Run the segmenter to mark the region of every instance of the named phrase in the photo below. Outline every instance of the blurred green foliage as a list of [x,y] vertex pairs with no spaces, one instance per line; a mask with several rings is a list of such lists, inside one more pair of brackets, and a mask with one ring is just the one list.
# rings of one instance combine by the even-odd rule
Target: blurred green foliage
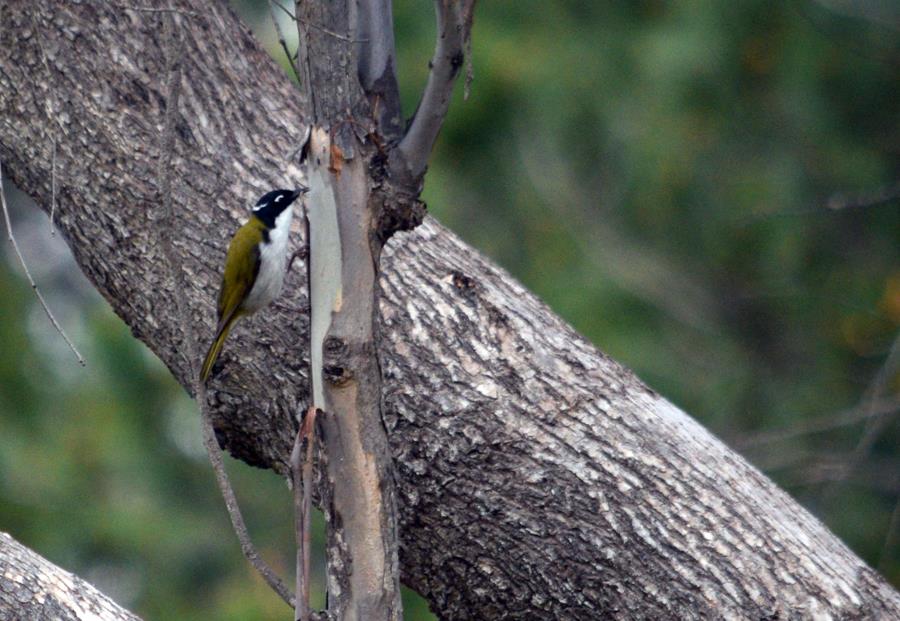
[[[434,215],[521,280],[581,332],[744,453],[820,517],[861,556],[900,586],[900,464],[896,403],[900,389],[900,201],[829,209],[842,196],[865,196],[900,181],[900,9],[889,0],[860,3],[838,0],[708,2],[519,0],[479,3],[474,34],[474,82],[466,102],[460,88],[430,166],[425,196]],[[152,619],[282,619],[288,613],[242,560],[200,444],[197,413],[179,386],[62,258],[36,271],[42,286],[90,363],[81,370],[43,316],[8,252],[0,276],[0,529],[91,581],[133,610]],[[290,575],[292,540],[289,495],[276,475],[229,463],[254,538],[281,574]],[[425,78],[435,32],[430,2],[398,0],[395,4],[400,77],[406,111],[412,111]],[[48,226],[18,200],[19,237],[32,261],[55,256],[37,232]],[[284,62],[263,1],[234,3],[275,57]],[[426,619],[428,606],[409,595],[407,619]],[[802,432],[824,420],[825,432]]]

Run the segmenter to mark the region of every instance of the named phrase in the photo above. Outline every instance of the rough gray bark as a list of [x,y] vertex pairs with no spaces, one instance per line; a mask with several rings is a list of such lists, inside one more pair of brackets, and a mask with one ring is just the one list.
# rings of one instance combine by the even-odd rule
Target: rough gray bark
[[30,621],[79,621],[83,620],[102,621],[139,621],[138,617],[119,606],[91,585],[74,575],[56,566],[14,540],[9,534],[0,531],[0,621],[18,621],[26,619]]
[[[415,231],[395,236],[383,250],[381,280],[382,400],[397,476],[403,580],[426,597],[440,617],[457,619],[524,618],[752,618],[899,618],[900,596],[797,503],[701,427],[583,339],[517,283],[431,219]],[[174,346],[181,338],[172,292],[164,289],[149,215],[156,192],[157,123],[163,103],[161,25],[156,16],[120,10],[104,3],[72,2],[37,11],[38,33],[26,13],[36,6],[23,0],[0,3],[0,157],[14,182],[49,209],[52,124],[44,104],[51,97],[63,131],[57,146],[59,201],[56,220],[83,270],[132,329],[189,386],[188,370]],[[227,8],[218,3],[193,3],[201,17],[188,20],[175,163],[184,173],[172,186],[182,238],[175,240],[191,290],[183,292],[198,328],[213,330],[215,292],[228,236],[258,192],[300,174],[286,159],[302,138],[295,90]],[[295,268],[287,280],[287,292],[266,315],[245,321],[229,340],[213,394],[217,430],[224,447],[243,460],[286,474],[295,431],[292,416],[306,400],[306,361],[296,358],[297,343],[308,330],[304,269]]]

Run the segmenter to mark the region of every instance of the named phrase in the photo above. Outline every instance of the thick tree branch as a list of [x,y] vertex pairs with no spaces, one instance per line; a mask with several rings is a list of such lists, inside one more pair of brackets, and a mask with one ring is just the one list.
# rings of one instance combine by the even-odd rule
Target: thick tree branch
[[470,36],[473,21],[475,0],[435,0],[437,38],[434,55],[430,63],[431,70],[420,102],[408,129],[400,143],[398,150],[401,156],[393,165],[412,179],[419,179],[424,174],[433,147],[448,110],[454,85],[465,62],[465,49]]
[[16,541],[8,533],[0,532],[0,619],[52,619],[60,621],[77,621],[87,619],[98,621],[139,621],[138,617],[118,605],[87,582],[56,566]]
[[[442,618],[493,619],[502,612],[523,618],[895,618],[900,616],[900,596],[806,511],[703,428],[589,344],[510,277],[435,222],[429,219],[413,232],[393,237],[382,255],[380,319],[383,411],[396,466],[403,580],[425,596]],[[177,349],[178,322],[174,308],[160,299],[159,247],[149,218],[156,195],[156,141],[165,72],[158,32],[132,14],[84,2],[56,6],[52,28],[42,33],[61,91],[61,121],[67,130],[56,149],[71,165],[60,180],[57,224],[85,272],[137,335],[187,384],[190,372]],[[207,22],[186,30],[183,92],[173,161],[183,178],[171,189],[182,238],[176,242],[189,288],[183,292],[195,326],[213,330],[215,292],[227,241],[248,199],[301,173],[286,158],[303,140],[295,89],[222,3],[196,1],[192,6]],[[215,427],[223,446],[245,461],[286,473],[296,430],[293,415],[307,403],[307,362],[297,358],[297,344],[308,329],[304,269],[289,273],[285,294],[262,319],[254,317],[239,326],[226,348],[210,397]],[[52,133],[41,113],[40,56],[27,15],[34,5],[23,0],[0,3],[0,156],[13,182],[50,209]]]

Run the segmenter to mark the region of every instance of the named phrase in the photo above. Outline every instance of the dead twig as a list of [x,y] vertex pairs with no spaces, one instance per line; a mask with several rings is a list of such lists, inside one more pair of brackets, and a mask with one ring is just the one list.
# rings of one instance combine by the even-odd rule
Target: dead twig
[[0,200],[8,233],[8,238],[12,245],[29,283],[44,311],[57,331],[62,337],[72,352],[73,352],[81,366],[87,366],[85,361],[54,316],[39,289],[32,276],[22,253],[18,245],[13,233],[11,221],[8,211],[3,185],[2,166],[2,162],[0,162]]
[[[201,426],[204,445],[211,463],[230,518],[244,555],[274,591],[293,608],[294,603],[290,591],[283,582],[260,556],[251,540],[223,462],[221,452],[211,420],[205,386],[200,380],[196,365],[200,358],[196,339],[186,304],[185,296],[175,294],[177,311],[184,334],[182,351],[186,352],[187,362],[195,397],[201,412]],[[176,31],[174,16],[166,22],[166,50],[168,75],[166,87],[166,107],[163,131],[161,139],[158,174],[161,209],[160,236],[174,292],[188,290],[172,240],[176,235],[172,205],[171,159],[175,146],[175,130],[181,86],[181,64],[182,42]]]
[[295,21],[301,22],[330,36],[343,41],[354,43],[364,42],[369,39],[355,39],[349,36],[341,34],[326,28],[314,22],[295,17]]
[[866,458],[882,432],[889,422],[893,409],[886,412],[875,413],[876,405],[884,396],[889,389],[891,379],[900,367],[900,333],[898,333],[891,347],[884,363],[865,392],[860,407],[872,414],[867,419],[862,434],[857,444],[846,460],[843,471],[843,477],[839,477],[833,484],[823,492],[820,502],[824,504],[830,503],[843,485],[846,479]]
[[296,567],[296,591],[295,621],[309,621],[311,612],[309,604],[310,588],[310,565],[312,498],[313,464],[313,455],[316,432],[316,422],[318,411],[314,406],[310,406],[300,422],[291,456],[291,466],[293,489],[295,520],[295,533],[297,546]]
[[872,191],[853,195],[841,194],[835,194],[828,199],[826,204],[827,208],[835,211],[879,206],[892,201],[900,200],[900,180],[891,184],[887,185]]
[[144,7],[111,2],[107,0],[105,4],[113,7],[137,12],[171,14],[173,13],[195,18],[201,17],[199,13],[185,9],[174,7]]
[[466,73],[464,84],[464,101],[467,101],[470,95],[471,89],[471,85],[474,80],[474,64],[472,52],[472,41],[471,36],[467,36],[465,43]]
[[900,408],[900,397],[890,399],[883,399],[868,403],[834,414],[800,422],[785,429],[760,432],[737,439],[734,443],[735,447],[741,450],[751,449],[755,447],[768,445],[794,439],[803,436],[821,433],[849,426],[896,411]]
[[338,39],[349,42],[362,42],[366,39],[354,39],[351,37],[337,33],[311,21],[299,18],[278,2],[278,0],[269,0],[270,4],[273,4],[285,14],[293,21],[303,23],[318,30]]
[[[210,460],[234,530],[238,538],[243,554],[273,590],[291,607],[295,607],[295,601],[290,591],[285,584],[259,554],[252,541],[241,513],[237,499],[224,466],[221,452],[211,420],[207,401],[206,386],[195,378],[194,385],[196,398],[201,410],[201,417],[203,442]],[[194,377],[199,377],[192,364],[191,371]],[[197,354],[195,345],[192,353]]]
[[271,18],[276,31],[281,46],[288,60],[292,70],[298,83],[302,82],[297,64],[297,55],[290,53],[285,36],[277,17],[272,7],[276,6],[293,18],[289,12],[275,0],[269,0],[269,6]]
[[[295,597],[296,601],[294,621],[310,621],[309,595],[310,573],[310,543],[312,464],[312,453],[315,430],[316,407],[313,403],[307,410],[305,416],[301,417],[290,461],[293,485],[295,536],[297,547]],[[311,281],[311,268],[309,260],[310,248],[310,225],[305,202],[301,198],[301,212],[304,237],[303,243],[291,258],[291,265],[295,256],[303,250],[305,256],[307,284],[309,293],[307,312],[311,313],[312,304]],[[312,378],[312,361],[310,357],[310,378]]]
[[285,7],[278,2],[278,0],[269,0],[270,3],[279,9],[293,21],[298,21],[295,15]]
[[295,565],[295,598],[294,621],[307,621],[309,614],[309,601],[304,595],[309,576],[306,563],[304,544],[306,523],[304,509],[302,469],[305,420],[313,416],[315,408],[311,406],[304,416],[299,416],[299,424],[290,456],[291,485],[292,489],[296,548]]
[[57,144],[54,137],[52,143],[51,170],[51,206],[49,218],[50,224],[50,230],[51,236],[55,236],[54,218],[55,214],[57,199],[56,165]]
[[850,480],[855,486],[875,490],[881,493],[895,493],[898,488],[898,461],[890,459],[879,460],[849,474],[845,467],[847,455],[813,455],[806,463],[790,466],[782,471],[779,477],[780,483],[788,488],[796,487],[827,486]]
[[884,541],[880,551],[878,560],[875,566],[878,571],[884,574],[887,567],[887,562],[890,557],[890,552],[896,545],[900,536],[900,498],[899,496],[892,514]]

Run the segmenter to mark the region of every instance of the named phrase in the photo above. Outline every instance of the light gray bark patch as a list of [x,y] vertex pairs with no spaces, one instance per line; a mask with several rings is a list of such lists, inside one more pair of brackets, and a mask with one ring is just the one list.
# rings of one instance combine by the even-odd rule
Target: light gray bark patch
[[28,619],[34,621],[77,621],[87,619],[98,621],[139,621],[139,618],[116,604],[85,581],[60,568],[23,546],[6,533],[0,532],[0,621],[16,621]]

